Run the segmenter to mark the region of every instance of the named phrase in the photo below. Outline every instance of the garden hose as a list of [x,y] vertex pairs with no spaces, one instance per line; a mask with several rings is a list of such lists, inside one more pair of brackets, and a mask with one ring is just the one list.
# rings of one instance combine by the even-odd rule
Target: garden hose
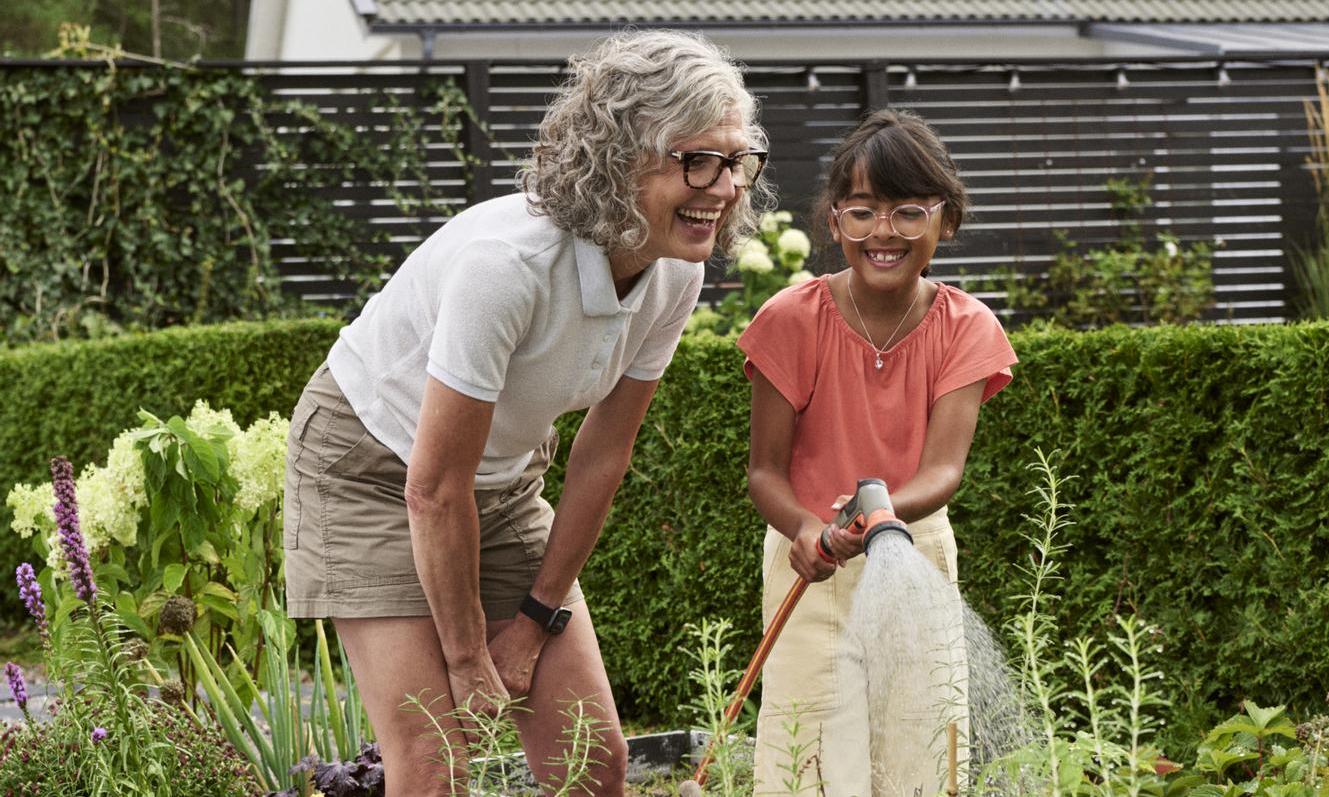
[[[896,518],[885,482],[879,478],[859,479],[854,495],[839,511],[833,521],[834,525],[865,536],[865,551],[868,543],[885,531],[897,531],[913,542],[903,523]],[[725,713],[723,728],[730,727],[740,711],[758,676],[765,661],[794,608],[811,582],[799,576],[774,614],[737,686],[734,696]],[[680,784],[680,796],[701,795],[701,787],[705,785],[716,739],[712,737],[706,752],[694,773],[693,779]],[[829,549],[827,531],[823,530],[816,546],[818,553],[826,562],[837,562]]]

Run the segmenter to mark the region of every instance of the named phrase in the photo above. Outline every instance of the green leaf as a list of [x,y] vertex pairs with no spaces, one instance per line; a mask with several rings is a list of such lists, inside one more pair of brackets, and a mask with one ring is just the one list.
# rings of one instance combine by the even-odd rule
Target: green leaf
[[234,603],[216,595],[204,594],[196,597],[198,603],[233,621],[238,619],[238,613]]
[[1226,776],[1227,770],[1237,763],[1259,759],[1258,753],[1243,750],[1231,751],[1215,749],[1202,751],[1196,765],[1203,771],[1211,771],[1221,776]]
[[204,538],[191,553],[200,558],[205,562],[211,565],[216,565],[221,563],[221,558],[212,542]]
[[216,485],[221,475],[221,465],[218,454],[211,442],[191,432],[186,439],[186,446],[184,450],[185,461],[191,474],[195,480],[208,485]]
[[152,617],[158,614],[168,598],[171,597],[171,593],[163,591],[156,591],[143,598],[138,607],[138,612],[142,618]]
[[1280,735],[1295,739],[1296,735],[1295,727],[1287,718],[1285,712],[1285,706],[1277,706],[1270,708],[1261,708],[1252,701],[1247,700],[1244,704],[1244,708],[1258,729],[1255,733],[1262,738],[1266,738],[1272,735]]
[[206,583],[199,591],[199,595],[213,595],[228,601],[233,604],[238,601],[238,597],[236,593],[224,585],[214,581]]
[[1262,708],[1252,701],[1248,700],[1243,703],[1243,708],[1258,728],[1262,729],[1266,727],[1275,719],[1282,715],[1286,706],[1276,706],[1269,708]]
[[185,564],[177,563],[173,563],[166,566],[163,573],[163,587],[167,593],[177,594],[183,582],[188,569]]
[[132,594],[126,592],[122,592],[116,595],[115,602],[117,615],[123,623],[145,640],[151,640],[153,635],[146,624],[140,616]]

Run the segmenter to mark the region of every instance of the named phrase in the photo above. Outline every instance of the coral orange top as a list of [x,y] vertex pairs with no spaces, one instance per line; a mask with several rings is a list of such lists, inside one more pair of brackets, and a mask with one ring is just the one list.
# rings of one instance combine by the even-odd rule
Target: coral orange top
[[880,477],[891,490],[906,484],[917,472],[933,402],[949,392],[985,379],[984,402],[1008,385],[1016,356],[996,316],[983,303],[957,288],[942,284],[921,323],[883,355],[884,368],[876,370],[874,348],[841,315],[832,297],[826,276],[784,289],[761,308],[737,342],[747,357],[744,367],[749,379],[755,366],[797,412],[789,475],[796,496],[803,506],[828,523],[833,516],[830,506],[839,495],[853,493],[859,477]]

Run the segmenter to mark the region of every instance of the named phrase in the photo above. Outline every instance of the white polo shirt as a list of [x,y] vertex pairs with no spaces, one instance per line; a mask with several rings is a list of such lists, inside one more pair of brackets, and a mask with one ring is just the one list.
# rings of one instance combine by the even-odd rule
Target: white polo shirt
[[330,371],[368,432],[408,463],[428,375],[465,395],[495,404],[492,425],[475,479],[477,488],[505,487],[521,473],[559,415],[591,406],[604,398],[624,375],[647,382],[662,376],[697,300],[703,279],[703,264],[662,258],[649,265],[626,298],[617,298],[606,254],[598,247],[555,227],[548,217],[530,214],[524,194],[515,194],[478,204],[460,213],[418,247],[351,324],[343,328],[328,357]]

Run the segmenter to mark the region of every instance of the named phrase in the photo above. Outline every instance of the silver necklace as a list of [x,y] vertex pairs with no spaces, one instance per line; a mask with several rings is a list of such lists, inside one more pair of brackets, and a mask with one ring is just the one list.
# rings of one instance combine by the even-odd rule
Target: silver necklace
[[875,353],[874,369],[881,370],[883,366],[882,354],[891,347],[900,330],[912,311],[917,301],[920,292],[916,285],[914,294],[909,306],[884,346],[877,348],[863,320],[852,291],[852,278],[846,280],[846,285],[851,303],[861,327]]

